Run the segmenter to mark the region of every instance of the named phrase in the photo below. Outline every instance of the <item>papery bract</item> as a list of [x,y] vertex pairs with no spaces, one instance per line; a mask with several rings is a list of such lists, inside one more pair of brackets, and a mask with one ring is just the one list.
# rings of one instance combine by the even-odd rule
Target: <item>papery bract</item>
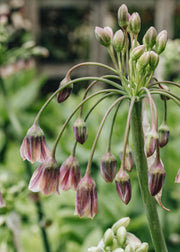
[[55,194],[55,193],[59,194],[59,180],[60,174],[58,165],[55,159],[51,157],[43,163],[36,169],[31,178],[29,185],[29,190],[30,190],[34,192],[41,192],[45,195],[47,196],[51,194]]
[[93,218],[98,212],[98,211],[97,190],[95,182],[92,178],[87,172],[84,177],[83,177],[78,185],[77,190],[75,204],[75,214],[80,216],[81,217],[88,217]]
[[26,159],[32,163],[33,163],[37,161],[43,162],[44,160],[48,159],[50,155],[50,151],[46,143],[43,131],[42,130],[37,124],[33,124],[31,128],[28,131],[22,143],[20,150],[21,155],[24,161]]
[[60,186],[62,190],[67,190],[72,189],[76,190],[76,189],[81,177],[80,168],[77,159],[72,155],[71,155],[66,159],[68,160],[64,161],[60,168]]

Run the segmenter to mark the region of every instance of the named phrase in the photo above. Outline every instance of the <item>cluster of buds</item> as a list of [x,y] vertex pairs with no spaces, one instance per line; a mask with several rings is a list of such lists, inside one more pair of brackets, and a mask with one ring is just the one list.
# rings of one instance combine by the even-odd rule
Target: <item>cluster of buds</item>
[[[95,27],[95,34],[98,42],[106,48],[112,60],[114,67],[95,62],[85,62],[74,66],[66,73],[65,77],[61,82],[58,89],[51,95],[42,107],[37,116],[33,125],[28,132],[21,146],[21,156],[31,162],[40,161],[41,163],[40,167],[36,170],[31,179],[29,189],[33,191],[40,191],[46,195],[54,193],[59,193],[60,188],[63,190],[76,189],[75,211],[80,217],[87,216],[91,218],[98,212],[97,193],[96,183],[91,176],[91,171],[92,161],[96,145],[107,117],[114,108],[116,108],[110,129],[108,141],[108,147],[100,162],[100,170],[102,177],[107,183],[112,183],[115,179],[116,189],[121,200],[127,205],[131,198],[131,189],[130,174],[134,165],[134,156],[132,151],[129,146],[128,142],[132,113],[134,104],[143,100],[147,100],[150,107],[151,117],[151,129],[149,133],[145,135],[145,145],[144,147],[147,158],[155,154],[155,159],[148,171],[149,183],[149,193],[154,196],[161,192],[165,177],[165,172],[164,167],[160,158],[160,148],[164,147],[168,142],[169,136],[169,129],[167,125],[167,102],[170,98],[180,106],[180,98],[169,90],[168,85],[174,85],[180,87],[179,83],[165,82],[167,86],[158,81],[153,82],[153,75],[159,61],[159,55],[164,51],[167,40],[167,32],[164,30],[158,33],[154,27],[150,27],[145,34],[141,44],[138,40],[138,35],[141,28],[141,19],[137,12],[129,14],[127,6],[123,4],[118,11],[118,23],[121,28],[114,33],[111,27]],[[69,97],[75,84],[83,81],[92,81],[86,89],[81,102],[76,106],[63,125],[55,141],[52,151],[50,151],[45,142],[43,133],[37,123],[42,112],[56,95],[58,103],[65,102]],[[88,136],[88,130],[86,121],[93,110],[100,102],[110,96],[116,98],[106,112],[97,131],[92,147],[85,174],[83,178],[81,178],[80,168],[75,155],[77,143],[85,144]],[[129,105],[129,109],[125,133],[120,169],[117,171],[117,162],[116,158],[111,151],[111,144],[113,129],[120,105],[127,99]],[[67,159],[59,168],[55,158],[55,152],[59,141],[68,123],[79,109],[79,115],[73,126],[75,142],[71,155]],[[71,80],[71,73],[80,66],[94,65],[102,67],[114,74],[98,77],[84,77]],[[164,119],[158,131],[158,117],[157,110],[152,94],[156,94],[161,97],[164,104]],[[83,112],[84,104],[97,95],[101,95],[87,113],[83,118]],[[103,82],[112,87],[95,91],[95,89],[88,95],[89,90],[95,85],[99,84],[99,82]],[[119,241],[122,245],[126,244],[128,235],[123,241]],[[147,250],[139,247],[136,251],[145,251]],[[179,174],[175,180],[179,183]],[[134,251],[126,249],[123,251]],[[124,232],[120,229],[119,233]],[[113,239],[114,241],[114,234],[112,234]]]
[[88,252],[103,252],[107,251],[112,252],[148,252],[149,247],[148,243],[144,242],[143,243],[133,234],[127,231],[127,228],[130,222],[130,218],[128,217],[124,217],[116,222],[112,227],[106,230],[102,239],[99,243],[97,247],[92,247],[88,249]]

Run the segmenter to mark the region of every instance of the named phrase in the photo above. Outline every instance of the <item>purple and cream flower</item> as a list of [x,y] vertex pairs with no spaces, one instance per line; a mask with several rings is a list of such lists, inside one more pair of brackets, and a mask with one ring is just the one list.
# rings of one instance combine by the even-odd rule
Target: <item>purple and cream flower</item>
[[116,189],[119,196],[122,201],[126,204],[128,204],[131,198],[131,185],[129,176],[127,172],[123,170],[120,169],[116,176],[116,180],[115,181],[116,185]]
[[47,196],[55,193],[59,194],[59,180],[60,174],[58,165],[55,159],[51,157],[43,163],[36,169],[31,178],[29,185],[29,190],[33,191],[34,192],[41,192],[45,195]]
[[50,151],[45,141],[45,139],[44,134],[42,130],[37,124],[33,124],[31,128],[28,131],[22,143],[20,150],[21,155],[24,161],[26,159],[32,163],[36,162],[37,161],[43,162],[45,160],[50,156]]
[[77,159],[72,155],[71,155],[66,159],[68,160],[64,161],[60,168],[60,185],[61,189],[66,191],[67,190],[72,189],[76,190],[78,184],[81,178],[80,168]]
[[81,217],[88,217],[93,218],[98,212],[97,190],[97,188],[95,182],[92,178],[90,174],[86,173],[84,177],[81,180],[78,185],[77,190],[75,204],[75,215],[79,215]]

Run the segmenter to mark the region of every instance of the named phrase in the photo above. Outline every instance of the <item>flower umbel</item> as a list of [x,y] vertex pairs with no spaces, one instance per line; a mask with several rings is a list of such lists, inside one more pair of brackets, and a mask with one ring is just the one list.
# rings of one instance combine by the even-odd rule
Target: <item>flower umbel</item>
[[81,217],[88,217],[93,218],[98,212],[98,211],[97,190],[95,182],[92,178],[87,172],[84,177],[83,177],[78,185],[77,190],[75,204],[75,215],[79,215]]
[[20,151],[21,155],[24,161],[26,159],[32,163],[38,161],[42,162],[48,158],[50,154],[50,151],[45,141],[45,139],[44,134],[42,130],[37,124],[33,124],[31,128],[28,130],[27,134],[24,139],[21,146]]
[[47,196],[55,193],[59,194],[59,180],[60,174],[58,165],[55,159],[51,157],[43,163],[37,168],[33,174],[29,184],[29,190],[34,191],[32,192],[37,192],[41,191],[43,194]]

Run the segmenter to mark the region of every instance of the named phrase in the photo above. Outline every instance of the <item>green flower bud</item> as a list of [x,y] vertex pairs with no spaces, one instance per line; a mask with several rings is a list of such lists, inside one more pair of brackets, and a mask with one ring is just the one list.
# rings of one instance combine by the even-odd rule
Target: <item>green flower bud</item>
[[127,232],[125,227],[123,226],[121,226],[117,231],[117,238],[118,244],[122,247],[123,247],[126,241],[127,236]]
[[121,52],[124,46],[125,38],[124,39],[124,34],[122,30],[118,30],[114,35],[113,40],[113,45],[116,52]]
[[153,51],[150,51],[150,59],[149,64],[152,70],[155,70],[159,62],[159,55]]
[[125,226],[123,227],[127,228],[130,222],[130,218],[129,217],[125,217],[123,218],[122,218],[115,223],[113,224],[112,229],[115,234],[116,234],[118,229],[122,226]]
[[158,132],[157,134],[156,130],[153,129],[147,134],[145,144],[145,149],[147,157],[151,157],[149,156],[153,155],[154,152],[156,148],[158,140]]
[[128,244],[125,248],[125,252],[134,252],[134,251],[131,245]]
[[144,242],[145,243],[142,243],[136,251],[137,252],[148,252],[149,247],[148,243]]
[[141,241],[133,234],[129,232],[127,232],[127,239],[126,243],[130,245],[133,249],[135,252],[135,248],[136,249],[141,245]]
[[128,27],[130,32],[132,32],[132,33],[137,35],[140,31],[141,27],[141,20],[139,14],[136,12],[132,14],[129,19],[129,23]]
[[95,34],[97,39],[99,43],[106,47],[110,46],[113,36],[113,33],[111,28],[109,27],[100,28],[102,27],[96,27],[95,30]]
[[124,4],[122,4],[119,9],[118,12],[118,22],[120,27],[124,29],[126,29],[128,25],[129,21],[129,15],[127,6]]
[[168,127],[166,123],[164,121],[160,126],[158,131],[159,135],[159,146],[162,147],[163,147],[168,143],[169,137],[170,132]]
[[154,45],[155,45],[156,42],[157,32],[156,30],[152,25],[147,31],[144,36],[143,39],[143,43],[149,51],[150,50],[151,50]]
[[132,60],[136,60],[143,54],[145,50],[145,46],[144,45],[140,45],[136,47],[132,50],[131,55]]
[[104,244],[105,247],[109,246],[110,248],[113,244],[114,237],[114,233],[112,229],[110,228],[108,229],[107,229],[105,233],[103,238]]
[[175,183],[180,183],[180,167],[179,169],[175,179]]
[[138,70],[142,70],[144,68],[149,64],[150,58],[150,53],[148,52],[144,52],[140,57],[137,62],[137,68]]
[[164,30],[162,31],[157,35],[155,47],[155,51],[159,54],[161,54],[164,50],[166,46],[167,40],[167,32],[168,31]]
[[[63,102],[69,97],[71,93],[73,88],[73,84],[70,84],[70,85],[61,90],[57,95],[57,99],[58,103],[62,103]],[[70,78],[69,76],[65,76],[65,77],[60,83],[59,88],[64,86],[65,85],[72,80]]]
[[74,134],[75,137],[77,142],[78,142],[82,144],[85,142],[88,136],[88,129],[85,122],[82,118],[78,118],[75,122],[73,126]]

